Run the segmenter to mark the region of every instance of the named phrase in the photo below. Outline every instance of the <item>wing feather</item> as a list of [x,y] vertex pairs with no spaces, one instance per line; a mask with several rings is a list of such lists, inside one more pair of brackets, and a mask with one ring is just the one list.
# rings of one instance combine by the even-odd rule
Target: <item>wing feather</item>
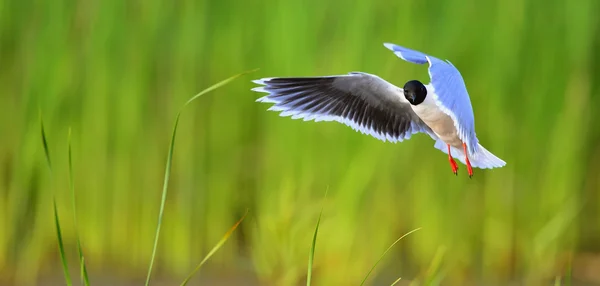
[[411,107],[402,94],[401,89],[376,76],[365,73],[353,72],[346,75],[315,77],[295,77],[265,78],[253,81],[263,86],[253,88],[254,91],[267,93],[269,94],[256,100],[259,102],[274,103],[268,110],[279,111],[281,116],[289,116],[293,119],[299,119],[319,121],[335,121],[345,124],[362,133],[370,135],[382,141],[398,142],[408,139],[413,134],[421,132],[432,134],[428,126],[413,112]]

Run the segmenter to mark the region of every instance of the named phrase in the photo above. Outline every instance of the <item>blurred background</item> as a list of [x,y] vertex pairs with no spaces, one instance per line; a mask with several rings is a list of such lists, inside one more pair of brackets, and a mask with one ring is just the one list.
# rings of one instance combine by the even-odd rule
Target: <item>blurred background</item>
[[[185,101],[206,87],[235,74],[255,68],[261,68],[193,102],[183,112],[176,141],[169,191],[153,276],[156,285],[178,285],[248,208],[248,217],[193,281],[192,285],[299,285],[304,282],[312,236],[321,207],[325,208],[316,245],[314,285],[358,285],[385,249],[405,232],[423,227],[397,244],[377,267],[369,285],[390,285],[398,276],[419,285],[547,285],[572,270],[574,285],[600,285],[600,112],[600,54],[600,2],[592,0],[564,1],[523,0],[287,1],[237,1],[225,0],[137,1],[1,0],[0,5],[0,285],[63,285],[51,200],[56,195],[72,277],[77,281],[76,241],[68,183],[68,129],[72,129],[73,166],[79,231],[92,285],[139,285],[144,282],[153,244],[169,142],[175,116]],[[462,164],[457,177],[452,174],[446,155],[433,148],[434,142],[423,133],[399,144],[382,142],[334,122],[306,122],[280,117],[258,102],[251,80],[263,77],[332,75],[356,71],[371,72],[401,87],[410,78],[428,82],[427,68],[402,61],[382,45],[391,42],[449,60],[462,71],[473,104],[478,137],[485,147],[508,163],[503,169],[477,170],[470,181]],[[44,121],[54,170],[51,175],[46,166],[40,132],[40,112]]]

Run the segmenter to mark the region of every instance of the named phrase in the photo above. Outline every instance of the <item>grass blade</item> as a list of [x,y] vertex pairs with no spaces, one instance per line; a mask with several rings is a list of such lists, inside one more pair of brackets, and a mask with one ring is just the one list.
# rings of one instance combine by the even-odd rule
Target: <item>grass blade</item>
[[213,85],[202,91],[191,98],[182,106],[182,109],[188,105],[190,103],[203,95],[207,93],[223,86],[227,84],[235,79],[239,77],[259,70],[258,67],[257,69],[249,70],[233,76]]
[[188,276],[181,284],[181,286],[185,286],[189,281],[199,270],[214,253],[220,249],[245,218],[248,212],[248,210],[246,210],[245,214],[229,229],[221,239],[211,250],[197,266]]
[[[322,216],[324,206],[322,206],[317,222],[313,236],[313,240],[312,240],[308,263],[307,278],[307,286],[310,286],[312,277],[313,266],[314,260],[314,256],[316,245],[316,240],[320,223]],[[325,200],[328,192],[328,188],[327,187],[325,194]]]
[[72,162],[71,134],[71,128],[69,128],[68,139],[68,158],[69,180],[69,184],[70,188],[72,205],[73,215],[73,219],[75,227],[75,234],[77,242],[78,253],[80,264],[80,273],[81,279],[84,285],[88,286],[90,285],[86,266],[85,265],[83,252],[81,247],[81,243],[78,231],[78,228],[76,212],[76,201],[74,185]]
[[50,171],[51,174],[52,172],[52,166],[50,156],[49,149],[45,133],[45,130],[42,117],[41,114],[41,110],[40,113],[40,124],[42,141],[45,154],[46,161],[49,169]]
[[[68,265],[64,250],[64,246],[62,238],[62,234],[59,220],[59,216],[57,211],[56,198],[54,197],[53,201],[55,225],[57,233],[57,237],[59,249],[60,256],[65,277],[66,285],[71,286],[72,284],[69,272]],[[40,110],[40,124],[42,141],[46,160],[49,170],[52,176],[52,166],[51,162],[49,149],[42,117]]]
[[440,270],[441,266],[443,262],[443,258],[447,250],[445,246],[440,246],[437,250],[425,274],[425,285],[438,285],[445,275],[447,270]]
[[393,286],[397,284],[401,279],[401,277],[400,277],[394,281],[390,286]]
[[320,223],[322,215],[322,209],[321,211],[318,218],[314,233],[310,251],[308,263],[307,280],[307,286],[310,286],[312,277],[312,273],[314,260],[314,256],[316,244],[316,240]]
[[56,199],[54,199],[54,212],[55,224],[57,233],[57,237],[59,246],[59,250],[63,269],[66,281],[66,284],[70,286],[72,284],[68,268],[68,264],[66,259],[62,237],[61,229],[57,209],[56,203]]
[[150,279],[155,257],[162,221],[164,211],[164,207],[166,200],[167,193],[167,189],[169,178],[171,166],[172,157],[174,146],[174,141],[178,124],[180,113],[178,113],[175,122],[172,134],[167,160],[167,164],[165,172],[165,177],[164,181],[160,207],[158,220],[153,249],[150,263],[148,271],[145,286],[149,285],[149,281]]
[[145,285],[149,285],[149,283],[155,259],[162,221],[168,189],[168,184],[170,176],[170,172],[172,163],[172,158],[174,147],[177,128],[182,109],[194,100],[205,94],[222,86],[243,75],[259,70],[254,68],[254,70],[246,71],[228,78],[211,86],[192,97],[182,106],[176,117],[172,133],[168,154],[165,171],[163,187],[157,225],[151,258],[146,280]]
[[[401,240],[405,237],[421,229],[422,228],[417,228],[405,234],[399,238],[387,248],[377,261],[372,267],[367,274],[360,284],[361,286],[365,283],[367,279],[370,275],[374,269],[380,262],[390,249]],[[396,282],[394,282],[394,284],[398,282],[400,280],[396,280]]]

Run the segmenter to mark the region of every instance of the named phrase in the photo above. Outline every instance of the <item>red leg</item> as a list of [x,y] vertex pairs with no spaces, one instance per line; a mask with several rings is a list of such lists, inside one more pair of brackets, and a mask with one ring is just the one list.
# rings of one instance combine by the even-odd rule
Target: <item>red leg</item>
[[452,158],[451,153],[451,149],[449,144],[447,144],[448,148],[448,154],[449,160],[452,170],[455,175],[457,175],[458,167],[458,166],[454,159]]
[[467,155],[468,154],[466,145],[467,144],[463,143],[463,147],[465,155],[469,177],[470,179],[473,175],[473,170]]

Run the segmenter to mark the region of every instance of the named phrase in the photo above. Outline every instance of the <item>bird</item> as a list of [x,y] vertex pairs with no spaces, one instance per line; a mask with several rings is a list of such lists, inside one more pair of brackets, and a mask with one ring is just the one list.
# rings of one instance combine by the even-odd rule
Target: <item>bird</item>
[[473,175],[473,168],[490,169],[504,167],[506,163],[481,145],[476,135],[473,109],[464,79],[458,69],[448,60],[443,60],[425,53],[391,43],[384,43],[385,47],[401,59],[412,64],[428,65],[429,83],[425,84],[415,79],[406,81],[403,87],[396,86],[376,75],[358,71],[338,75],[287,77],[268,77],[251,81],[258,85],[250,90],[268,94],[256,99],[256,102],[273,104],[266,110],[280,112],[280,116],[289,116],[293,119],[302,119],[306,121],[335,121],[346,125],[357,131],[385,142],[401,142],[418,133],[425,133],[435,141],[434,148],[446,153],[453,173],[458,176],[458,165],[455,158],[465,165],[470,179]]

